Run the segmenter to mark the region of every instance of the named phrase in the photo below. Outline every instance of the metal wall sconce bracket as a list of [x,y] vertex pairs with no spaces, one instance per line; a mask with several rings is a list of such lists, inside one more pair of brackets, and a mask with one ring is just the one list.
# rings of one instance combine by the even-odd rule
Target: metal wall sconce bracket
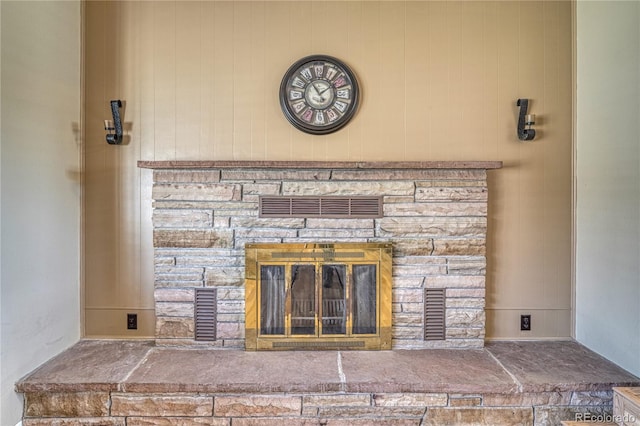
[[535,130],[530,127],[535,124],[535,115],[531,114],[527,114],[529,99],[517,99],[517,106],[520,107],[517,130],[518,138],[522,141],[529,141],[534,139],[536,134]]
[[120,145],[123,141],[123,130],[122,123],[119,110],[122,106],[121,100],[111,100],[110,103],[113,119],[112,123],[110,120],[105,120],[105,129],[108,133],[107,132],[106,139],[107,143],[114,145]]

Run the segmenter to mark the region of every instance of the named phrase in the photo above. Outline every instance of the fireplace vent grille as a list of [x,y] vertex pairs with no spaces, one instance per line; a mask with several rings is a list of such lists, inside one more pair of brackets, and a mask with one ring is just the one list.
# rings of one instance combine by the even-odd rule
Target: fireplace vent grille
[[204,341],[215,341],[217,338],[216,332],[217,324],[217,293],[215,288],[196,288],[195,293],[194,319],[195,325],[195,340]]
[[273,348],[311,348],[334,349],[346,349],[365,348],[365,341],[355,341],[351,340],[351,341],[316,342],[310,341],[306,342],[298,341],[291,341],[273,342],[272,345]]
[[310,217],[325,218],[379,218],[383,216],[382,203],[382,197],[378,196],[328,196],[324,197],[308,196],[261,196],[259,200],[259,216],[267,218],[285,218],[289,217],[304,218]]
[[424,298],[424,340],[445,340],[445,288],[438,288],[436,289],[425,289]]

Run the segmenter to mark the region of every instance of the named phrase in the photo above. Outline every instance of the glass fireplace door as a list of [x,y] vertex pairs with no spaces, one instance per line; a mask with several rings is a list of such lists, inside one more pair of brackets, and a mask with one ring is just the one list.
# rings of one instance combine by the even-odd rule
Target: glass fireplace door
[[248,253],[254,250],[252,258],[247,259],[246,299],[246,348],[252,349],[390,349],[391,335],[391,280],[390,267],[391,261],[390,246],[367,244],[374,247],[370,250],[355,251],[352,246],[347,246],[343,252],[333,251],[328,252],[325,245],[319,251],[314,244],[308,252],[290,249],[295,245],[274,245],[278,248],[290,250],[262,252],[254,248],[257,244],[249,246]]
[[[347,328],[347,300],[348,286],[346,269],[346,265],[336,264],[325,265],[322,265],[321,289],[322,301],[321,315],[322,319],[321,325],[323,335],[342,335],[346,334]],[[375,280],[370,285],[376,286]]]
[[281,335],[285,334],[285,317],[286,289],[285,268],[281,265],[262,265],[261,270],[260,301],[260,333],[264,335]]
[[375,334],[377,327],[377,286],[376,265],[364,264],[287,264],[280,265],[260,265],[260,335],[326,336],[365,334]]
[[290,295],[290,335],[317,335],[316,328],[317,319],[316,308],[316,269],[315,265],[301,264],[295,264],[291,266]]
[[352,265],[352,330],[353,334],[372,334],[376,333],[377,325],[377,286],[369,284],[376,281],[377,270],[376,265]]

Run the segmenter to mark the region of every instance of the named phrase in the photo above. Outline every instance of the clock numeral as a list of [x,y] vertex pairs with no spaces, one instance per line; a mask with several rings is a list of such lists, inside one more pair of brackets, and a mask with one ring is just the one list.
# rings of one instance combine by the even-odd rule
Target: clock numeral
[[305,85],[305,82],[301,79],[297,77],[293,79],[292,86],[294,86],[302,89]]
[[342,89],[344,90],[338,90],[337,93],[337,97],[339,98],[346,99],[350,99],[350,90],[346,89]]
[[290,99],[293,100],[302,99],[303,95],[303,92],[298,91],[294,90],[291,90],[290,93]]
[[335,80],[334,84],[336,88],[342,87],[343,86],[347,84],[347,82],[344,76],[341,76]]
[[329,68],[326,73],[326,77],[328,80],[332,80],[337,74],[337,71],[333,68]]
[[293,104],[292,106],[296,114],[298,114],[306,107],[306,103],[304,101],[300,101]]
[[320,111],[316,111],[315,118],[315,123],[318,124],[322,125],[325,124],[325,119],[323,113]]
[[311,70],[310,68],[304,68],[300,73],[304,79],[305,78],[308,81],[312,79],[312,75]]
[[302,115],[301,118],[306,121],[310,123],[313,116],[313,112],[311,109],[307,109]]
[[314,68],[315,73],[318,78],[322,77],[324,69],[324,66],[320,65],[315,65]]
[[347,104],[341,101],[336,101],[334,105],[341,113],[343,113],[345,112],[347,108]]
[[335,110],[331,109],[330,109],[326,111],[329,121],[332,122],[338,119],[340,116]]

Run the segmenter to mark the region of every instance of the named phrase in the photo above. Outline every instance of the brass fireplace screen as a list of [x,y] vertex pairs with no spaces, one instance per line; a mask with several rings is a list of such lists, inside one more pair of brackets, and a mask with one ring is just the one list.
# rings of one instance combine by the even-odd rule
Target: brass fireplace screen
[[247,350],[337,349],[391,349],[391,244],[377,243],[316,244],[246,244],[245,249],[246,262],[245,289],[245,338]]

